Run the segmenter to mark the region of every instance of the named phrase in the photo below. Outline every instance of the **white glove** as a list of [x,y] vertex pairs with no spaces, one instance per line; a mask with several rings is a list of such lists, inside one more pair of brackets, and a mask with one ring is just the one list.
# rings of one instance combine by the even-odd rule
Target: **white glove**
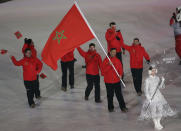
[[153,100],[149,99],[148,102],[151,103],[152,101]]
[[161,78],[162,80],[163,83],[165,80],[165,78],[164,77]]

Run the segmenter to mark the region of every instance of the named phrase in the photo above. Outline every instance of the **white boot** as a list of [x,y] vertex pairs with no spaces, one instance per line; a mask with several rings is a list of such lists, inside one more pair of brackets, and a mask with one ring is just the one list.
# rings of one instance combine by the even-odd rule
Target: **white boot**
[[159,118],[157,119],[159,130],[162,130],[163,128],[163,127],[160,122],[161,120],[161,118]]
[[161,124],[160,123],[160,119],[156,118],[158,119],[153,119],[153,120],[155,127],[156,130],[162,130],[163,128]]

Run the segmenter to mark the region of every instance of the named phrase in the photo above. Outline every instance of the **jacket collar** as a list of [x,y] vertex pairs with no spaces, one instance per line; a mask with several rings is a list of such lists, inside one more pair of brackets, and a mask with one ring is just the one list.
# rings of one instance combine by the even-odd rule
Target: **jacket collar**
[[88,50],[88,53],[92,55],[96,54],[97,53],[96,50],[92,51]]

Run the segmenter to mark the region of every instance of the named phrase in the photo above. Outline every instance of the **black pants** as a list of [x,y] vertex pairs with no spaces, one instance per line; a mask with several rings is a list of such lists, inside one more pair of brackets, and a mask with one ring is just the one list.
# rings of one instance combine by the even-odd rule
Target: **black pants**
[[117,83],[112,83],[114,84],[110,83],[105,83],[107,92],[108,107],[108,110],[110,110],[114,109],[113,100],[114,94],[115,92],[120,108],[121,109],[122,109],[126,107],[124,99],[122,94],[121,83],[119,82]]
[[67,70],[69,70],[69,82],[70,86],[74,86],[74,61],[66,62],[62,62],[61,60],[61,64],[62,76],[62,87],[67,88]]
[[94,85],[95,87],[95,101],[99,101],[100,99],[100,76],[98,75],[92,75],[86,74],[87,86],[86,90],[85,91],[85,96],[88,97],[89,97],[90,94],[93,88]]
[[36,85],[35,92],[35,97],[38,98],[42,95],[40,95],[39,82],[39,75],[37,75]]
[[141,88],[142,86],[142,75],[143,69],[141,68],[142,69],[137,69],[133,68],[131,69],[133,80],[134,86],[137,93],[140,92],[142,92]]
[[[122,63],[122,67],[123,67],[122,54],[122,52],[117,52],[116,56],[120,61]],[[124,79],[124,73],[123,71],[122,79]]]
[[35,92],[36,84],[36,80],[34,81],[24,81],[24,83],[27,93],[28,102],[31,107],[32,104],[36,104],[34,102],[34,98],[36,91]]

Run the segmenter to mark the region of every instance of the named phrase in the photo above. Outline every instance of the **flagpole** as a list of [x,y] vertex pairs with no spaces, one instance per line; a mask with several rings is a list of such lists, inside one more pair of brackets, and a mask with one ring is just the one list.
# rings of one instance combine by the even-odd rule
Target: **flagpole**
[[107,54],[100,41],[95,33],[87,20],[80,8],[77,2],[74,0],[74,2],[76,6],[81,14],[83,18],[87,24],[89,28],[93,34],[95,38],[98,42],[103,51],[111,64],[116,73],[120,79],[124,87],[126,87],[125,83],[123,82],[120,76],[112,62]]

